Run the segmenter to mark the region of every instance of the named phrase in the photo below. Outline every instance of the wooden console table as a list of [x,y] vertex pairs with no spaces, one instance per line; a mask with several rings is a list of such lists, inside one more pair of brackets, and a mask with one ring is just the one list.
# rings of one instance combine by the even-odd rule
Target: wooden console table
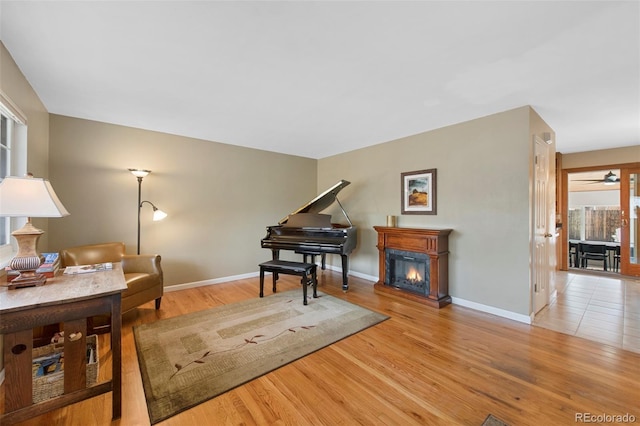
[[[0,417],[0,424],[13,424],[72,403],[112,391],[112,418],[119,418],[121,414],[121,292],[127,289],[120,263],[115,263],[113,270],[74,275],[60,275],[48,280],[43,286],[11,290],[0,286],[0,334],[4,335],[5,399],[4,412]],[[33,404],[32,370],[33,328],[54,323],[61,323],[66,336],[81,331],[82,337],[76,341],[64,340],[64,395]],[[102,313],[111,314],[111,324],[112,379],[90,387],[86,387],[86,367],[87,361],[86,348],[87,318]]]
[[[428,229],[373,226],[378,234],[378,240],[377,247],[379,251],[379,280],[374,286],[375,291],[395,295],[402,294],[402,296],[437,308],[441,308],[451,303],[451,298],[448,294],[448,237],[452,229]],[[429,258],[430,282],[429,292],[424,296],[401,290],[389,285],[385,281],[386,272],[385,259],[387,249],[394,249],[426,254]]]

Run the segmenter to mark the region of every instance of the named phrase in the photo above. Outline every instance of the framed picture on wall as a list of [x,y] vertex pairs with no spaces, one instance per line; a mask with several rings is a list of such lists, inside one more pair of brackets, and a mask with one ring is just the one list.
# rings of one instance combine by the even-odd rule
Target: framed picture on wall
[[401,173],[402,204],[401,209],[401,214],[413,214],[436,215],[436,169],[429,169],[425,170]]

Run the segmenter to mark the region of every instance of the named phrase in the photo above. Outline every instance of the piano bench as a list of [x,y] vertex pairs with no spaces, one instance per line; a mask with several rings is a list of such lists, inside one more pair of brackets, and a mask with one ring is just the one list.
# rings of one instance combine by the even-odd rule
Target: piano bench
[[264,282],[264,276],[265,272],[271,272],[273,277],[273,284],[272,291],[276,293],[276,283],[278,274],[293,275],[298,275],[302,277],[301,282],[303,289],[303,303],[307,306],[307,287],[310,283],[313,287],[313,297],[317,299],[317,286],[316,263],[310,263],[276,260],[271,260],[260,264],[260,291],[259,296],[263,298]]

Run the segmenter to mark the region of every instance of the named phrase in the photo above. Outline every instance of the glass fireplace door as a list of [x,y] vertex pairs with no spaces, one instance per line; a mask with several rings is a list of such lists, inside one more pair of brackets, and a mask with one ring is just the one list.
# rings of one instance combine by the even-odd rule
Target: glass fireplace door
[[430,271],[429,258],[426,254],[407,251],[391,249],[387,249],[385,252],[386,271],[385,284],[406,290],[425,296],[429,295],[430,287]]

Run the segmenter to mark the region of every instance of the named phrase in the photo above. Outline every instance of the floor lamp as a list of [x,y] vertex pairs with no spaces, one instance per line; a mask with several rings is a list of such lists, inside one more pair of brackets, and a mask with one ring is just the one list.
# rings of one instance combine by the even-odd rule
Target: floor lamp
[[143,178],[150,174],[152,172],[150,170],[142,169],[137,169],[129,168],[128,170],[137,178],[138,182],[138,201],[137,224],[137,254],[140,254],[140,245],[141,223],[141,209],[143,204],[147,203],[151,205],[153,209],[153,221],[158,221],[163,219],[167,217],[166,213],[159,209],[152,203],[146,200],[141,200],[141,192],[142,182]]
[[49,181],[41,178],[35,178],[30,174],[25,177],[6,176],[0,184],[0,216],[7,217],[28,217],[25,225],[12,233],[18,244],[18,253],[11,261],[9,265],[13,270],[20,272],[20,275],[9,283],[9,289],[43,285],[46,281],[46,277],[42,274],[36,273],[43,260],[37,251],[37,244],[40,237],[44,232],[31,224],[31,217],[63,217],[69,214],[56,195]]

